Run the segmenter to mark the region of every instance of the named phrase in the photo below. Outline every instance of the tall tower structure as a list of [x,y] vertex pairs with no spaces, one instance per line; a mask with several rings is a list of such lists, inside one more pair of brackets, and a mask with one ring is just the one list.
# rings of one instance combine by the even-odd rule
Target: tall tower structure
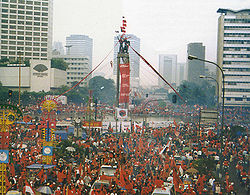
[[[176,84],[176,79],[177,61],[177,55],[161,54],[159,56],[159,72],[168,82],[172,84]],[[164,81],[161,81],[163,80],[159,78],[158,81],[160,87],[164,87],[166,85]]]
[[66,55],[69,56],[87,56],[89,60],[89,64],[91,71],[92,69],[92,61],[93,43],[93,39],[88,36],[84,35],[71,35],[67,37],[66,38],[66,48],[67,46]]
[[[225,76],[225,106],[241,106],[250,107],[250,9],[245,9],[237,11],[233,10],[225,9],[218,9],[217,13],[221,13],[218,20],[218,31],[217,60],[217,64],[223,69]],[[222,77],[221,72],[217,70],[217,77],[220,88],[219,86],[220,98],[222,91]]]
[[0,35],[1,39],[0,46],[1,49],[0,56],[1,59],[8,59],[11,61],[15,61],[19,55],[19,52],[24,59],[25,60],[47,60],[51,59],[52,43],[52,12],[53,0],[0,0],[0,6],[1,10],[0,19],[1,30]]
[[[201,61],[193,60],[188,60],[187,65],[187,80],[190,82],[199,82],[199,77],[200,75],[204,75],[205,71],[205,63]],[[191,55],[196,56],[201,59],[205,59],[205,45],[204,47],[202,43],[189,43],[188,46],[187,51],[188,55]]]
[[[129,55],[130,67],[130,82],[131,80],[130,87],[133,88],[137,88],[139,87],[140,77],[139,79],[140,69],[140,58],[130,47],[128,50]],[[125,34],[123,37],[128,39],[130,41],[130,45],[137,51],[140,53],[140,39],[136,36],[132,34]],[[115,77],[117,73],[117,57],[119,50],[119,44],[117,44],[114,50],[114,71],[113,73]],[[114,45],[118,42],[121,36],[121,35],[116,36],[118,37],[114,37]]]

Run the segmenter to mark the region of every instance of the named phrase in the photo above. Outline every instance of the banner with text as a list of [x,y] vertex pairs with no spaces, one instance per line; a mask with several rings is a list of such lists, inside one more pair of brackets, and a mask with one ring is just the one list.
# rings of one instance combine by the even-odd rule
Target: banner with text
[[125,64],[119,64],[120,71],[121,77],[121,82],[120,93],[119,102],[122,103],[129,103],[130,84],[130,70],[129,63]]

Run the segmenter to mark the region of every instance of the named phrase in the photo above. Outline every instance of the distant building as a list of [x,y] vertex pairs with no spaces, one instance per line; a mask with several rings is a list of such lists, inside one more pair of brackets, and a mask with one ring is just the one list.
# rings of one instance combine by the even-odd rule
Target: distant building
[[92,61],[93,43],[93,39],[88,36],[84,35],[71,35],[67,37],[66,38],[66,55],[69,56],[83,56],[88,57],[89,61],[90,70],[92,70]]
[[58,55],[64,55],[64,50],[63,43],[58,41],[55,41],[53,44],[53,52],[52,50],[53,55],[57,54]]
[[[189,82],[193,82],[198,83],[200,82],[199,76],[205,74],[205,64],[203,61],[193,60],[188,60],[187,65],[187,79]],[[188,46],[187,51],[188,55],[191,55],[196,56],[201,59],[205,59],[205,45],[204,47],[202,43],[189,43]]]
[[177,63],[177,76],[176,74],[177,79],[176,77],[177,82],[176,83],[178,87],[184,79],[185,81],[184,74],[184,69],[186,65],[186,63]]
[[[218,21],[218,38],[217,61],[218,65],[223,69],[225,76],[225,106],[243,106],[250,107],[250,9],[245,9],[237,11],[226,9],[218,9],[217,13],[221,14]],[[219,82],[220,98],[222,95],[222,79],[221,72],[217,68],[217,78]]]
[[[65,56],[60,55],[58,56],[52,56],[55,58],[62,58],[67,64],[68,62],[68,69],[66,70],[67,74],[67,76],[65,76],[67,86],[72,86],[72,84],[73,84],[80,81],[81,80],[85,77],[87,76],[87,75],[91,70],[89,65],[89,61],[88,56],[81,56],[63,55]],[[89,77],[84,80],[79,86],[81,87],[86,86],[86,85],[91,77],[90,75]]]
[[[171,84],[176,85],[176,81],[177,65],[177,55],[161,54],[159,56],[159,72],[164,78],[167,81]],[[160,87],[168,87],[166,86],[167,84],[160,78],[159,77],[158,82]]]
[[[140,77],[139,79],[140,69],[140,58],[130,47],[128,51],[129,52],[130,68],[130,82],[131,88],[138,88],[140,83]],[[114,37],[114,45],[116,45],[115,49],[114,50],[114,64],[113,62],[114,78],[115,82],[116,82],[117,66],[117,56],[119,49],[119,42],[117,45],[117,43],[119,40],[121,35],[116,36],[118,37]],[[140,53],[140,39],[134,35],[132,34],[126,34],[125,37],[127,37],[130,42],[130,44],[136,51]]]

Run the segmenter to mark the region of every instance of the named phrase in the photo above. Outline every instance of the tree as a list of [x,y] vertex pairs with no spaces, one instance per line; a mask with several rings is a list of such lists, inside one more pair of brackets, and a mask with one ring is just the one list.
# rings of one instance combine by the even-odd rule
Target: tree
[[96,98],[102,102],[102,103],[106,103],[112,105],[114,104],[116,91],[115,90],[114,81],[111,79],[105,79],[105,78],[101,76],[97,76],[90,79],[89,84],[89,89],[92,90],[93,90],[93,94],[94,98]]
[[61,58],[52,58],[51,63],[51,68],[54,68],[66,71],[66,70],[68,67],[68,63],[67,63]]
[[[198,104],[201,105],[205,105],[209,107],[215,107],[215,87],[210,84],[209,82],[205,81],[200,82],[200,84],[195,83],[186,81],[184,81],[179,87],[178,89],[179,93],[186,101],[187,104],[192,105]],[[178,98],[178,100],[179,104],[185,103]],[[172,93],[169,95],[171,96],[174,94]]]

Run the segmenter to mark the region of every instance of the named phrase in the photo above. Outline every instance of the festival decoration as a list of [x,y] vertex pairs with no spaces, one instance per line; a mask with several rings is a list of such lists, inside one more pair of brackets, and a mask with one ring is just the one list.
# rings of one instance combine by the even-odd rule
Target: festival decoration
[[17,119],[22,117],[22,112],[20,111],[18,107],[12,105],[6,104],[0,104],[0,194],[6,194],[6,169],[7,165],[5,165],[9,163],[9,139],[10,141],[9,131],[10,125],[14,123]]
[[55,136],[54,131],[55,133],[56,125],[56,111],[58,108],[58,104],[56,100],[52,99],[47,99],[41,102],[42,117],[41,126],[42,135],[40,136],[42,137],[43,147],[42,151],[43,155],[43,163],[47,164],[51,164],[53,159],[53,151]]

